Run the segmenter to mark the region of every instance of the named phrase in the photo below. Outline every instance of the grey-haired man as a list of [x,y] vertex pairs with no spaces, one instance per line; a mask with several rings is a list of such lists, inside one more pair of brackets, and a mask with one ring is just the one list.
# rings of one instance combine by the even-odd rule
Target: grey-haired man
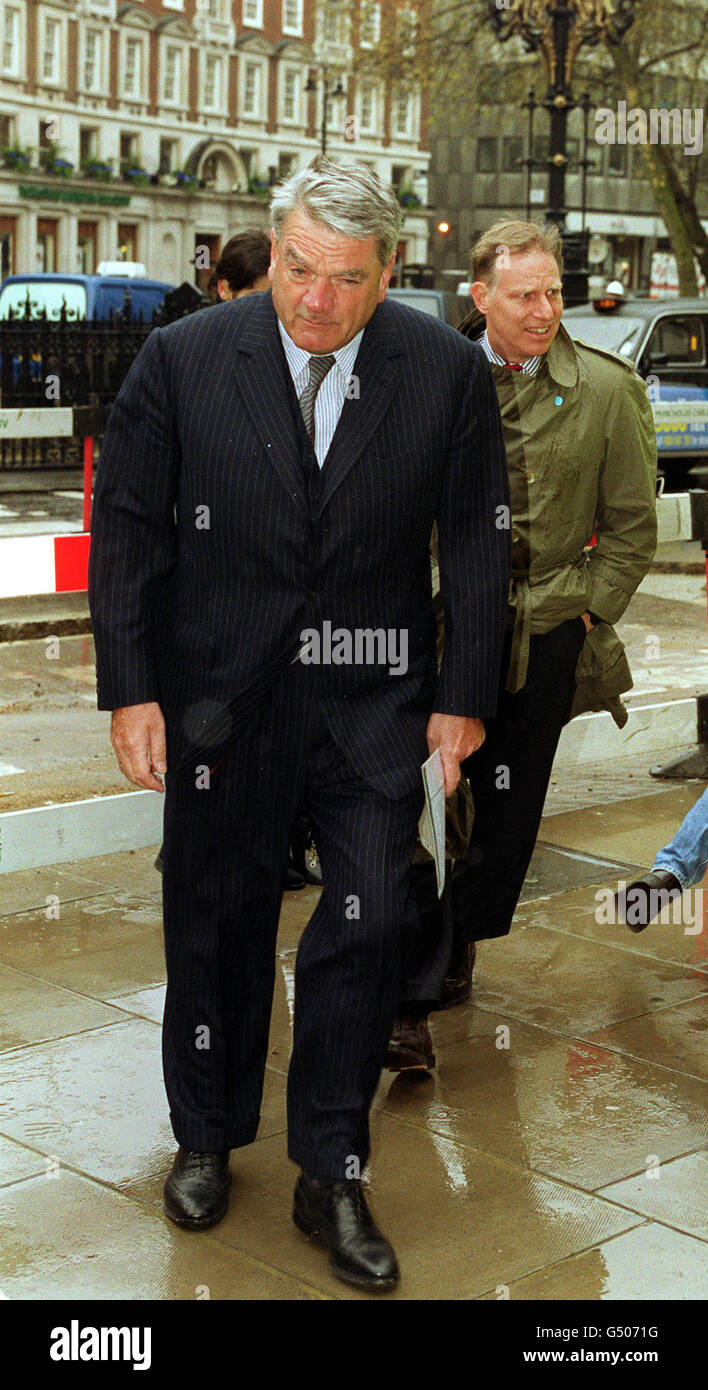
[[[293,1218],[302,1231],[325,1239],[335,1274],[370,1290],[388,1288],[398,1280],[397,1257],[368,1212],[359,1178],[369,1154],[368,1116],[400,990],[402,949],[409,922],[409,874],[421,801],[420,763],[438,745],[450,788],[484,736],[482,720],[494,712],[509,570],[509,538],[497,521],[508,502],[502,431],[491,375],[482,352],[445,326],[385,299],[401,221],[396,198],[366,167],[320,161],[291,178],[273,197],[272,291],[213,309],[151,334],[117,399],[103,446],[94,515],[91,586],[101,708],[112,709],[112,738],[121,769],[137,786],[159,789],[167,765],[163,886],[168,981],[163,1038],[165,1077],[178,1153],[165,1189],[166,1212],[178,1225],[210,1226],[227,1212],[230,1150],[255,1140],[266,1058],[283,862],[294,809],[306,805],[323,867],[325,889],[298,948],[293,1051],[288,1078],[288,1154],[302,1167]],[[440,535],[440,570],[450,619],[445,661],[437,677],[428,548],[434,518]]]

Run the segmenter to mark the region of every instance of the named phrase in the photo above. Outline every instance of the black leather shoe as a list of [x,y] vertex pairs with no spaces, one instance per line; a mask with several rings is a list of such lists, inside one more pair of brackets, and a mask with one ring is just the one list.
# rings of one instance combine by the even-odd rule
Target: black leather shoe
[[682,894],[683,890],[679,881],[671,872],[663,870],[652,870],[627,886],[625,890],[614,895],[617,921],[625,923],[635,934],[646,928],[653,919],[657,917],[669,902]]
[[444,982],[440,1003],[440,1009],[447,1009],[458,1006],[470,999],[472,991],[472,979],[476,956],[476,942],[463,942],[455,952],[450,963],[448,974]]
[[432,1039],[426,1018],[412,1018],[403,1016],[395,1021],[389,1042],[385,1062],[386,1069],[395,1072],[429,1070],[435,1069],[436,1061]]
[[390,1244],[378,1229],[368,1208],[360,1182],[354,1179],[337,1182],[321,1181],[316,1184],[303,1172],[296,1186],[292,1221],[308,1237],[319,1237],[329,1247],[329,1264],[334,1274],[344,1281],[372,1291],[388,1289],[398,1283],[400,1276],[396,1256]]
[[167,1216],[181,1227],[200,1229],[213,1225],[224,1217],[228,1208],[228,1196],[230,1183],[229,1162],[230,1151],[220,1152],[190,1152],[180,1146],[164,1188],[164,1210]]

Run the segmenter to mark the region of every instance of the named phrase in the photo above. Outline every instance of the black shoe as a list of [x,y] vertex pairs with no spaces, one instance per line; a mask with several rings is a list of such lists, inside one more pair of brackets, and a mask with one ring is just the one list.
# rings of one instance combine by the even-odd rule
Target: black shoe
[[190,1152],[180,1146],[164,1188],[164,1210],[167,1216],[179,1226],[197,1229],[205,1228],[214,1224],[224,1217],[228,1208],[228,1197],[230,1181],[229,1160],[230,1151],[218,1152]]
[[294,891],[304,889],[305,885],[305,880],[302,874],[300,873],[289,863],[286,867],[283,878],[283,887],[284,891]]
[[472,979],[476,956],[476,943],[472,941],[462,943],[455,952],[450,963],[448,974],[444,982],[440,1003],[440,1010],[449,1009],[465,1002],[470,999],[472,991]]
[[651,870],[614,896],[617,921],[627,924],[635,934],[646,928],[653,919],[657,917],[669,902],[682,894],[683,890],[679,881],[671,872],[663,870]]
[[322,1180],[316,1184],[303,1173],[296,1186],[292,1221],[304,1234],[321,1238],[329,1247],[329,1264],[334,1274],[344,1281],[372,1291],[392,1288],[399,1280],[399,1270],[395,1254],[390,1244],[378,1229],[367,1206],[360,1181],[353,1179],[336,1182]]
[[426,1018],[402,1016],[394,1022],[385,1061],[386,1068],[394,1072],[430,1070],[435,1069],[436,1061],[432,1039]]

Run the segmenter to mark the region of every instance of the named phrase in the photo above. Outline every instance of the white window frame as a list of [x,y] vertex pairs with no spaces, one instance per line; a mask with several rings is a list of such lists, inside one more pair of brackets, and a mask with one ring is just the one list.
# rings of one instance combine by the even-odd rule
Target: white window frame
[[[283,34],[298,36],[302,36],[303,32],[303,0],[282,0],[282,22],[281,26]],[[295,18],[288,22],[288,7],[294,7],[297,13]]]
[[[145,102],[146,96],[147,46],[145,38],[142,33],[128,30],[121,35],[122,45],[120,70],[122,75],[121,82],[121,95],[125,100],[133,102]],[[128,45],[135,43],[139,56],[137,87],[134,91],[129,91],[126,85],[128,70]]]
[[[20,78],[24,76],[23,55],[25,51],[24,36],[24,20],[25,16],[24,7],[18,4],[2,3],[2,34],[0,40],[2,47],[0,54],[0,71],[6,76]],[[13,61],[6,65],[5,56],[6,42],[12,43],[13,55]],[[12,17],[12,27],[13,31],[8,41],[8,21]]]
[[[40,15],[39,38],[37,57],[37,85],[43,87],[50,86],[59,87],[64,84],[64,56],[66,52],[66,25],[64,16],[51,11],[41,10]],[[50,24],[56,36],[56,45],[54,70],[50,77],[45,76],[45,59],[47,55],[47,37]]]
[[[367,49],[372,49],[379,43],[381,32],[381,4],[371,0],[362,0],[360,8],[360,30],[359,47]],[[371,35],[366,37],[365,20],[371,28]]]
[[184,7],[183,0],[162,0],[164,8],[165,8],[183,11]]
[[[372,80],[364,80],[359,85],[357,97],[358,101],[359,126],[362,134],[374,135],[379,131],[381,107],[381,93],[378,84]],[[364,98],[365,92],[371,92],[372,120],[370,124],[364,124]]]
[[[243,0],[242,7],[242,23],[244,27],[263,29],[263,0]],[[251,13],[247,13],[250,7]]]
[[[396,43],[401,55],[407,57],[414,56],[419,27],[417,11],[410,5],[400,7],[397,12]],[[406,28],[410,22],[409,42],[404,45],[403,38]]]
[[[80,91],[91,95],[106,94],[106,52],[107,46],[104,40],[107,30],[97,28],[94,24],[83,27],[80,57]],[[86,81],[86,66],[88,62],[89,42],[90,35],[97,39],[97,52],[95,62],[94,82],[90,87]]]
[[[267,71],[265,61],[251,53],[244,53],[242,57],[242,63],[239,88],[240,94],[240,114],[243,118],[256,121],[264,121],[267,107]],[[250,111],[246,109],[247,76],[248,70],[251,65],[258,74],[258,80],[256,85],[257,109]]]
[[[223,112],[225,108],[225,65],[223,53],[218,53],[213,50],[206,50],[202,56],[201,88],[202,96],[202,109],[206,112]],[[215,66],[215,76],[213,97],[211,101],[207,101],[207,76],[210,59]]]
[[[303,96],[305,80],[305,73],[303,68],[291,63],[284,63],[281,70],[280,109],[280,121],[284,124],[301,127],[304,122],[303,110],[304,110]],[[295,105],[294,114],[288,116],[286,108],[286,101],[288,89],[288,79],[291,75],[293,79],[295,98]]]
[[[160,54],[159,104],[164,107],[177,109],[185,107],[185,88],[187,72],[187,48],[184,42],[180,42],[169,35],[165,35]],[[179,77],[175,84],[176,90],[174,97],[166,96],[166,82],[168,74],[168,55],[171,49],[179,53]]]
[[[395,139],[409,141],[413,139],[414,119],[414,100],[413,93],[409,90],[395,91],[393,102],[393,109],[392,134]],[[399,123],[400,105],[404,98],[407,104],[407,117],[406,128],[402,130]]]

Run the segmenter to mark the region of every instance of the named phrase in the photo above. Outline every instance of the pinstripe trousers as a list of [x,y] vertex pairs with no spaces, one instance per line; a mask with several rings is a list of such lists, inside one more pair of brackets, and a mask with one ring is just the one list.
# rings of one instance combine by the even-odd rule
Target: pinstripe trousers
[[293,814],[301,802],[308,808],[326,885],[300,942],[296,961],[294,1035],[288,1082],[288,1153],[313,1176],[336,1179],[352,1176],[352,1157],[363,1167],[369,1154],[368,1116],[401,990],[405,939],[416,921],[409,876],[423,794],[390,800],[363,782],[331,735],[318,695],[320,669],[295,662],[277,682],[249,730],[236,741],[202,787],[192,778],[167,778],[164,841],[163,903],[168,980],[163,1033],[163,1067],[176,1141],[192,1151],[219,1151],[253,1142],[258,1127],[275,971],[275,945],[282,892],[281,875]]

